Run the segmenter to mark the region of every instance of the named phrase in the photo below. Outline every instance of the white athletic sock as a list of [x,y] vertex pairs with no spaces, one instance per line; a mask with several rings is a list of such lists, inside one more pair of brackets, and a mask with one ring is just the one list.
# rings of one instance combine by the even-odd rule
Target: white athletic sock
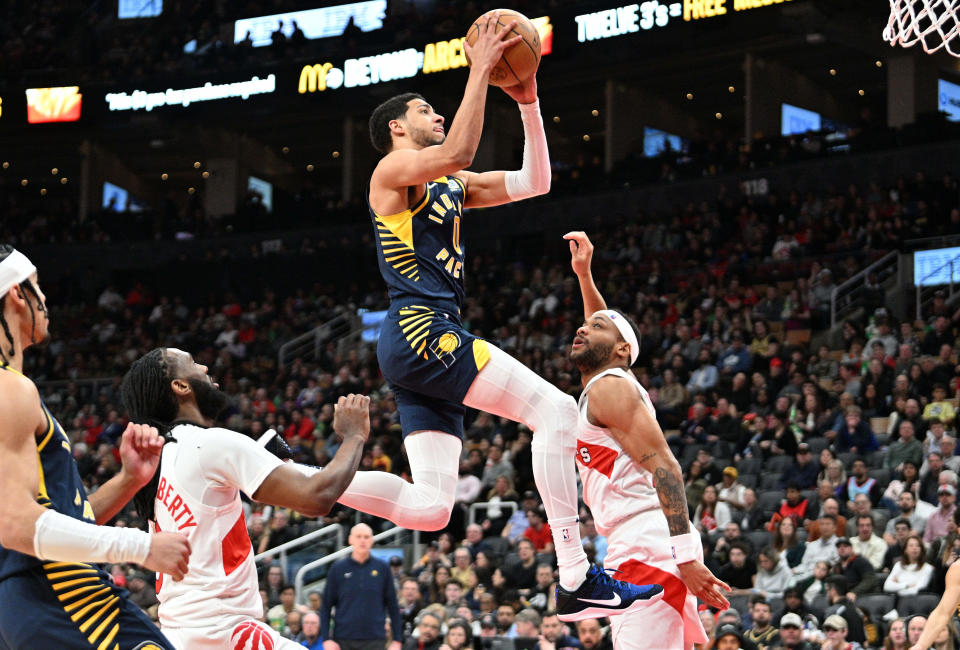
[[578,522],[578,503],[575,459],[578,410],[574,400],[499,348],[489,344],[490,360],[474,381],[464,400],[465,405],[523,423],[534,432],[531,448],[534,477],[543,500],[554,541],[560,574],[560,583],[565,589],[574,590],[582,583],[590,564],[581,544]]
[[447,525],[454,502],[459,470],[459,461],[462,443],[456,436],[437,431],[423,431],[406,436],[405,443],[413,484],[395,475],[379,471],[358,472],[338,501],[344,505],[391,521],[399,526],[415,530],[432,531],[442,529]]

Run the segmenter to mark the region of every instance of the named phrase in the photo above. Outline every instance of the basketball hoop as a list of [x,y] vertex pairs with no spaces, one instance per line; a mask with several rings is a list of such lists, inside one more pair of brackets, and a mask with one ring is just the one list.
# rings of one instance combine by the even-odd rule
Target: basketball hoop
[[890,0],[891,12],[888,24],[883,33],[883,38],[893,46],[898,44],[905,48],[920,44],[926,53],[932,54],[943,48],[953,56],[960,57],[960,21],[958,0]]

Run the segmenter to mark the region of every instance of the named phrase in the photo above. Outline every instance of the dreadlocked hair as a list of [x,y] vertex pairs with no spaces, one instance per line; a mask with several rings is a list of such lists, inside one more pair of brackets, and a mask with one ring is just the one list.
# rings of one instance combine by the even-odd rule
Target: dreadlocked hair
[[[0,299],[0,326],[10,346],[6,351],[0,349],[0,362],[4,366],[8,365],[9,361],[16,353],[13,337],[3,312],[5,305],[6,293]],[[32,294],[36,300],[38,309],[46,314],[46,308],[40,298],[36,289],[30,280],[26,279],[18,285],[22,291]],[[31,343],[37,343],[34,334],[36,326],[36,315],[33,304],[30,300],[26,300],[31,316]],[[0,263],[15,251],[13,246],[6,244],[0,244]]]
[[[131,421],[156,427],[164,439],[164,443],[176,441],[169,433],[178,411],[177,401],[170,384],[172,378],[163,348],[156,348],[135,361],[123,379],[121,386],[121,398]],[[159,484],[160,465],[151,480],[135,494],[134,503],[138,514],[145,520],[153,520],[155,516],[154,508],[155,498]]]

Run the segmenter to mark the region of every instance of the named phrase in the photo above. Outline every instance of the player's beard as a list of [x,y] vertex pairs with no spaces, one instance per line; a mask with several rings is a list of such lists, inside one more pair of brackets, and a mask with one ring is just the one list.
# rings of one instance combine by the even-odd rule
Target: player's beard
[[203,379],[192,378],[187,380],[191,387],[194,393],[199,411],[204,418],[215,422],[219,416],[229,407],[231,402],[230,397],[207,380]]
[[589,374],[594,372],[606,365],[610,359],[613,348],[613,344],[604,345],[602,344],[595,344],[591,345],[586,343],[578,350],[571,350],[570,354],[570,358],[582,374]]
[[412,141],[417,145],[423,147],[438,145],[443,143],[445,139],[445,134],[441,134],[434,131],[420,128],[413,128],[410,133]]

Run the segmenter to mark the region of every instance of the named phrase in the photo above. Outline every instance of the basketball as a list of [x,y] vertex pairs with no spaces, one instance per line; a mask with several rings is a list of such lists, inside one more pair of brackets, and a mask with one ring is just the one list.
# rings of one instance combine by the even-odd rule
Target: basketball
[[485,24],[489,16],[495,11],[499,11],[499,17],[496,29],[498,33],[513,20],[518,20],[511,33],[521,36],[522,40],[509,47],[504,51],[501,59],[491,71],[489,77],[489,84],[500,87],[516,85],[527,79],[536,72],[541,58],[541,43],[538,29],[526,16],[509,9],[499,9],[486,12],[470,26],[465,41],[472,46],[478,37],[480,26]]

